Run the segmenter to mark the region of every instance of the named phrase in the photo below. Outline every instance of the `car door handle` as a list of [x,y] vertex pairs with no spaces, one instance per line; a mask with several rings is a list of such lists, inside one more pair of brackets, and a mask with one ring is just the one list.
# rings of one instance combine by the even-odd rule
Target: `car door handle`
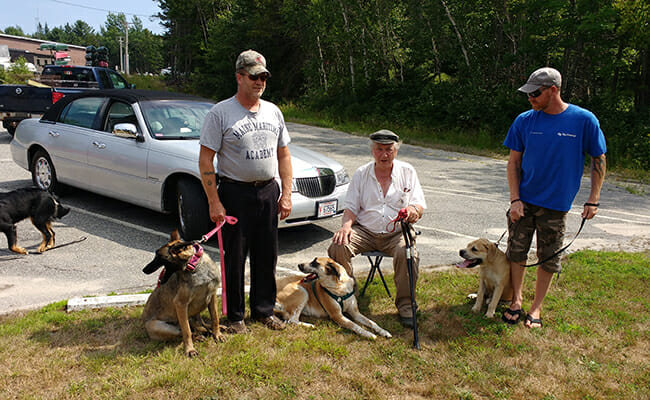
[[53,131],[50,131],[48,132],[50,136],[55,137],[57,137],[61,135],[57,132]]
[[97,142],[98,141],[93,141],[93,144],[96,148],[103,149],[107,146],[103,143]]

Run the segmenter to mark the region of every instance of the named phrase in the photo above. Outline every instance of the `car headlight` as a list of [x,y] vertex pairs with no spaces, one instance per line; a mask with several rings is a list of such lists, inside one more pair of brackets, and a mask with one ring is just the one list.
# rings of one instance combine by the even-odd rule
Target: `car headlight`
[[345,167],[337,172],[336,173],[336,186],[340,186],[349,183],[350,179],[345,169]]

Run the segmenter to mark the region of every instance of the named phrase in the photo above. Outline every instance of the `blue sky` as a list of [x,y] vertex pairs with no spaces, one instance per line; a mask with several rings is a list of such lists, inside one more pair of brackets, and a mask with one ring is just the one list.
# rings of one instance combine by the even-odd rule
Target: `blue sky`
[[158,2],[154,0],[25,0],[0,0],[0,29],[4,30],[8,26],[19,26],[27,34],[34,34],[39,21],[43,26],[47,23],[49,28],[64,26],[67,23],[72,24],[78,20],[82,20],[98,32],[105,23],[109,12],[116,14],[124,13],[128,21],[132,20],[135,14],[142,22],[144,27],[157,34],[162,34],[163,30],[158,19],[151,19],[147,17],[159,13]]

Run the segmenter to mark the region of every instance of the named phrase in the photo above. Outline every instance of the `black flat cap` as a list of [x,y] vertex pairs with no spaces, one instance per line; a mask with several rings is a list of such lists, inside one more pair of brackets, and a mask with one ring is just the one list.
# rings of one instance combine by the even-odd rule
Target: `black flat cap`
[[395,143],[400,141],[399,136],[392,131],[383,129],[373,133],[369,136],[370,140],[382,144],[390,144]]

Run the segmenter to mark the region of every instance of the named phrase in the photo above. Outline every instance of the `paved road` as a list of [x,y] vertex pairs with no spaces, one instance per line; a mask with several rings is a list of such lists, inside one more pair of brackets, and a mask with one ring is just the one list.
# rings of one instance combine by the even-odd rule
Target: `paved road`
[[[64,204],[72,207],[72,212],[54,225],[58,245],[85,238],[83,242],[63,247],[41,254],[18,255],[6,250],[6,238],[0,234],[0,314],[22,309],[29,309],[74,296],[135,293],[154,287],[157,277],[144,275],[140,270],[152,259],[154,250],[164,243],[176,223],[172,217],[80,190],[73,190],[61,199]],[[402,145],[398,158],[416,165],[429,208],[417,226],[422,233],[418,238],[418,246],[421,256],[421,267],[443,267],[459,261],[458,250],[477,237],[485,237],[496,241],[505,230],[505,215],[508,205],[505,161],[408,145]],[[571,247],[571,251],[584,248],[640,251],[650,248],[650,188],[631,190],[608,182],[604,185],[599,216],[587,223],[581,235]],[[293,142],[326,154],[342,163],[350,174],[361,164],[371,159],[367,139],[332,130],[289,123]],[[297,264],[325,254],[333,233],[339,227],[340,218],[305,226],[280,230],[279,274],[295,273]],[[9,151],[10,135],[0,129],[0,192],[31,185],[30,174],[13,164]],[[18,225],[19,243],[33,252],[41,241],[40,233],[26,220]],[[581,207],[576,207],[569,213],[568,234],[572,236],[579,226]],[[368,266],[366,259],[357,256],[353,263],[359,277]],[[575,204],[582,204],[588,197],[589,181],[585,180]],[[215,247],[209,247],[209,251],[218,259]],[[643,190],[645,195],[633,194]]]

